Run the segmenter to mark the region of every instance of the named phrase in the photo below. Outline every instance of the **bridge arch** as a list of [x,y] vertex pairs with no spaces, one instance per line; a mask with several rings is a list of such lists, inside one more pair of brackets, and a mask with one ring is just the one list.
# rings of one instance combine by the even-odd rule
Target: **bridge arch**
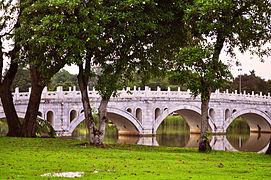
[[71,109],[69,112],[69,121],[72,122],[77,116],[77,111],[75,109]]
[[271,132],[271,117],[265,112],[260,110],[254,109],[246,109],[238,111],[237,111],[230,116],[230,117],[226,119],[225,124],[225,130],[224,128],[225,132],[233,120],[239,117],[241,117],[247,122],[249,127],[250,127],[250,131],[255,132],[261,131],[264,132]]
[[[199,107],[191,105],[184,104],[184,105],[169,107],[162,112],[160,116],[158,116],[156,120],[153,124],[153,130],[155,134],[162,121],[167,117],[167,116],[174,112],[178,112],[186,121],[188,124],[190,128],[190,132],[195,133],[200,133],[201,119],[201,110]],[[210,125],[210,129],[213,129],[212,125],[211,127]],[[210,121],[209,124],[211,124]]]
[[46,120],[49,121],[52,126],[54,126],[55,118],[55,114],[53,110],[48,110],[46,113]]
[[[108,107],[107,109],[107,113],[108,117],[116,126],[118,130],[119,134],[130,134],[137,135],[142,133],[142,126],[138,120],[130,113],[124,110],[121,110],[116,108]],[[70,126],[68,130],[69,133],[72,133],[77,126],[84,120],[85,120],[84,113],[82,113],[70,123]]]

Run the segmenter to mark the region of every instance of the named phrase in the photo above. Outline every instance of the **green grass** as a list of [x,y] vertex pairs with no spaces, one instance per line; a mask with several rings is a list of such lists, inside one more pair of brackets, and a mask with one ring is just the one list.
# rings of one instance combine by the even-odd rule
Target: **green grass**
[[80,171],[85,173],[83,179],[192,179],[271,179],[271,156],[262,154],[243,152],[233,152],[213,151],[207,154],[202,153],[198,153],[196,149],[192,149],[131,145],[107,144],[105,148],[98,148],[86,145],[83,141],[41,138],[16,138],[0,137],[0,179],[57,179],[57,177],[40,177],[43,173],[66,172],[75,172]]

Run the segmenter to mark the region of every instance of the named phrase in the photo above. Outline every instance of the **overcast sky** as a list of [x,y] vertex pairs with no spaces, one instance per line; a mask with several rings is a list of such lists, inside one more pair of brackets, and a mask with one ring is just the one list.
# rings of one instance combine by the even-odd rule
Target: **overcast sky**
[[[250,55],[249,51],[243,54],[239,52],[237,52],[236,60],[231,63],[234,65],[230,68],[230,69],[234,77],[238,76],[240,73],[238,70],[240,67],[238,67],[233,63],[237,60],[240,61],[242,70],[241,73],[243,74],[250,74],[250,71],[255,70],[255,72],[256,76],[260,76],[262,78],[266,80],[271,80],[271,56],[267,57],[264,57],[264,62],[261,62],[259,57]],[[230,57],[226,55],[227,54],[223,52],[220,56],[221,59],[225,61],[228,59],[230,59]]]

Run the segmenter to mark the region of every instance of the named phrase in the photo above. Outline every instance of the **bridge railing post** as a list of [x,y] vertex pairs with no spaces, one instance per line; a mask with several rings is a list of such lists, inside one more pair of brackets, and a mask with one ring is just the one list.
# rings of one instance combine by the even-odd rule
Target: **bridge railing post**
[[63,91],[63,87],[62,86],[58,86],[57,89],[58,98],[61,99],[64,97]]
[[16,87],[15,90],[15,94],[14,92],[13,99],[16,100],[17,100],[19,96],[19,87]]
[[145,86],[144,95],[146,97],[148,97],[150,95],[149,91],[150,93],[150,88],[147,86]]
[[160,92],[161,90],[161,89],[158,85],[157,87],[157,91]]

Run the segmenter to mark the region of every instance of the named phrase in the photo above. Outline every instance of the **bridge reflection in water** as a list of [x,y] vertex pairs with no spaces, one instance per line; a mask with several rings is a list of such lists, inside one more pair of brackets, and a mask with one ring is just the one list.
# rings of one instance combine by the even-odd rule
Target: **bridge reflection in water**
[[[270,133],[260,133],[262,134],[254,133],[250,133],[250,135],[244,140],[243,140],[240,135],[239,137],[234,137],[234,139],[231,135],[228,139],[226,135],[215,135],[211,137],[211,143],[212,149],[218,150],[231,151],[244,151],[264,153],[267,149],[269,145],[270,141],[271,135]],[[147,137],[125,136],[118,136],[116,143],[131,144],[149,145],[160,146],[158,145],[165,146],[174,146],[190,148],[197,148],[199,143],[200,135],[198,134],[190,134],[190,135],[185,142],[182,142],[178,144],[166,143],[162,141],[162,136],[161,138],[158,134],[156,137]]]

